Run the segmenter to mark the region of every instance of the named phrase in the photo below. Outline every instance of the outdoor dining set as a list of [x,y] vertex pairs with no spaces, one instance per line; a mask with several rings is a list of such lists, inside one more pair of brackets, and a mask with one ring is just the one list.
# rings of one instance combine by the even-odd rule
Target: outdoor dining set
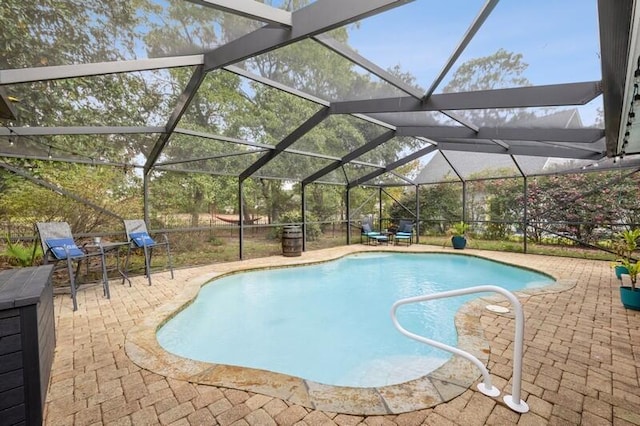
[[361,233],[362,242],[370,245],[387,244],[392,243],[396,245],[404,244],[408,246],[412,243],[414,226],[413,221],[407,220],[400,220],[398,226],[391,229],[385,229],[378,231],[373,231],[372,222],[368,220],[362,220]]
[[[166,235],[162,234],[162,239],[154,239],[149,235],[145,220],[123,220],[126,236],[126,241],[112,242],[102,242],[99,237],[95,237],[91,243],[77,245],[68,222],[37,222],[35,226],[42,249],[43,264],[65,262],[69,278],[74,311],[77,310],[76,294],[78,285],[78,276],[83,262],[87,265],[93,259],[99,259],[101,280],[103,287],[103,293],[106,298],[110,298],[107,264],[107,256],[111,255],[115,256],[115,268],[122,279],[122,284],[127,280],[131,284],[128,274],[131,263],[131,255],[136,251],[142,251],[144,255],[144,271],[151,286],[151,262],[154,249],[164,247],[166,252],[168,267],[171,273],[171,278],[174,278],[169,241]],[[121,253],[125,253],[125,258],[122,266],[120,259]],[[76,267],[74,272],[74,263]]]

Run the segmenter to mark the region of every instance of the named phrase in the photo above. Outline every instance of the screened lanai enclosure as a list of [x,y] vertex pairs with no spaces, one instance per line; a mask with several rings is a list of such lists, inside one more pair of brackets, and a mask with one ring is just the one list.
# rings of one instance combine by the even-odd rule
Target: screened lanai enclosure
[[301,225],[305,250],[360,242],[360,226],[365,217],[384,230],[402,219],[414,221],[417,241],[441,245],[451,224],[465,220],[477,241],[494,241],[499,249],[527,251],[534,243],[607,250],[613,233],[640,222],[640,134],[635,113],[640,106],[640,5],[634,0],[607,1],[414,0],[139,0],[135,1],[3,0],[0,14],[2,54],[0,58],[0,218],[3,236],[12,241],[32,241],[35,221],[69,221],[76,236],[123,240],[123,219],[144,218],[152,231],[167,233],[179,266],[279,254],[282,225]]

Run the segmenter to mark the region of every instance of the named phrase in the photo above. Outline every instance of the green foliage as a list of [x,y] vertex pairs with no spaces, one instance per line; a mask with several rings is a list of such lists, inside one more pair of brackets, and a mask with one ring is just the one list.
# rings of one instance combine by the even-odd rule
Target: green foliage
[[[121,228],[122,224],[118,218],[108,215],[93,207],[27,181],[13,179],[0,194],[0,216],[11,218],[32,218],[31,222],[40,221],[67,221],[75,233],[94,232]],[[47,162],[38,162],[33,165],[44,180],[100,207],[124,217],[134,217],[142,214],[142,205],[136,187],[132,185],[130,176],[120,169],[109,167],[92,167],[75,164],[59,164]],[[0,171],[0,178],[4,175]]]
[[[314,241],[319,239],[322,234],[321,226],[317,223],[307,223],[306,230],[306,237],[307,241]],[[280,221],[282,223],[301,223],[302,219],[299,213],[287,212],[281,216]],[[282,236],[283,228],[280,226],[273,228],[273,238],[280,239]],[[312,213],[307,212],[305,216],[306,216],[307,222],[317,222],[318,219]]]
[[224,245],[224,240],[221,239],[215,236],[211,236],[208,240],[208,242],[214,246],[220,246]]
[[638,246],[638,240],[640,237],[640,228],[628,229],[619,233],[616,245],[615,244],[618,263],[626,268],[631,281],[631,285],[635,292],[635,287],[637,280],[638,273],[640,272],[640,264],[632,257]]
[[321,221],[336,221],[345,219],[344,188],[336,185],[326,185],[314,184],[306,186],[306,207],[308,212]]
[[629,276],[631,281],[631,287],[635,290],[637,279],[638,274],[640,271],[640,263],[633,261],[633,262],[625,258],[621,263],[627,270]]
[[453,236],[464,236],[469,229],[470,225],[462,221],[452,224],[451,229],[450,227],[449,233]]
[[[501,48],[492,55],[469,60],[464,63],[455,71],[451,80],[444,88],[444,93],[475,91],[528,86],[532,85],[523,74],[529,66],[523,62],[523,55],[507,51]],[[525,109],[503,108],[496,109],[462,111],[458,113],[477,126],[489,126],[502,125],[536,116]]]
[[498,240],[507,239],[513,232],[513,223],[518,222],[522,216],[523,211],[522,200],[523,186],[522,179],[494,179],[471,182],[468,186],[468,191],[470,200],[468,210],[472,220],[482,221],[489,220],[485,227],[483,234],[485,238]]
[[[0,12],[1,41],[5,54],[0,55],[0,69],[17,69],[29,67],[91,63],[134,58],[138,55],[143,29],[147,27],[149,2],[138,0],[111,4],[50,0],[27,2],[16,0],[3,0]],[[175,98],[165,95],[165,82],[155,77],[158,73],[150,71],[38,82],[8,87],[9,94],[19,99],[17,105],[19,120],[10,124],[27,126],[122,125],[146,125],[161,116],[167,116]],[[92,167],[76,164],[63,164],[39,160],[5,159],[7,163],[19,167],[33,175],[117,214],[137,215],[142,212],[139,181],[128,168]],[[0,172],[0,216],[38,220],[63,220],[70,223],[74,232],[88,232],[122,225],[120,221],[86,205],[17,177]],[[155,141],[155,137],[115,134],[106,136],[92,135],[62,135],[51,137],[19,137],[16,141],[16,152],[44,158],[72,157],[81,161],[132,163],[135,157],[147,154]]]
[[5,236],[6,246],[2,254],[4,256],[8,258],[10,263],[18,266],[25,267],[33,265],[36,259],[42,257],[42,250],[35,240],[32,244],[23,243],[19,241],[17,242],[12,242],[10,236]]
[[[175,133],[167,143],[160,157],[166,168],[149,173],[150,210],[154,224],[161,227],[163,215],[189,214],[192,226],[197,226],[202,212],[238,211],[238,176],[265,153],[254,146],[228,143],[228,138],[273,145],[280,142],[321,108],[316,104],[221,69],[206,74],[180,122],[180,127],[217,136],[222,140]],[[162,5],[141,0],[108,4],[85,4],[67,0],[30,2],[6,0],[0,10],[0,24],[5,30],[0,37],[7,53],[0,58],[0,69],[90,63],[148,57],[178,56],[210,50],[259,27],[254,21],[188,2],[168,2]],[[190,66],[166,70],[124,73],[32,83],[24,87],[8,87],[9,94],[19,98],[20,125],[116,125],[149,126],[165,124],[194,71]],[[254,73],[329,100],[398,94],[395,88],[368,74],[363,74],[356,65],[310,39],[252,58],[239,65]],[[108,173],[105,169],[40,161],[11,160],[30,170],[33,174],[84,199],[124,217],[142,217],[142,184],[139,174],[117,168]],[[77,233],[121,228],[119,221],[77,201],[0,172],[0,215],[14,217],[22,211],[35,220],[66,220]],[[326,165],[326,160],[283,153],[243,182],[243,219],[265,215],[271,224],[279,221],[282,214],[299,206],[299,194],[271,176],[305,178]],[[130,164],[149,157],[158,135],[65,135],[48,138],[22,138],[17,145],[40,157],[52,156]],[[386,129],[354,117],[335,115],[297,141],[292,148],[339,157],[379,136]],[[344,219],[346,208],[342,191],[325,186],[309,190],[309,212],[324,220]],[[396,160],[420,143],[413,138],[395,138],[369,154],[365,160],[382,165]],[[349,28],[357,28],[357,23],[330,31],[333,38],[347,44]],[[295,0],[275,5],[292,11],[309,4],[310,0]],[[414,77],[395,66],[390,72],[415,87]],[[362,170],[349,170],[351,179]],[[209,173],[224,175],[213,179]]]
[[[462,185],[458,183],[441,183],[421,186],[419,190],[420,216],[419,220],[424,224],[421,228],[421,233],[427,233],[444,234],[447,230],[447,223],[458,220],[462,217]],[[400,203],[394,203],[390,209],[390,217],[397,223],[399,219],[407,217],[407,212],[403,206],[411,206],[415,205],[415,194],[413,190],[406,190],[398,200]]]
[[629,256],[633,251],[637,249],[637,241],[640,236],[640,227],[635,229],[622,231],[621,236],[622,240],[626,246],[626,251]]
[[[545,176],[529,180],[528,187],[528,216],[531,223],[545,224],[546,228],[558,232],[568,232],[577,239],[588,242],[597,242],[599,224],[616,223],[636,223],[640,217],[640,199],[637,195],[637,189],[640,184],[640,175],[636,173],[631,175],[622,175],[618,172],[589,173]],[[530,233],[538,242],[541,238],[541,229],[535,229]]]
[[[255,29],[253,21],[190,2],[151,3],[144,0],[97,2],[4,0],[0,9],[1,38],[6,54],[0,56],[0,69],[88,63],[144,57],[163,57],[206,51]],[[164,170],[150,173],[150,198],[152,215],[159,219],[170,213],[191,215],[191,226],[198,226],[200,214],[208,212],[238,211],[238,176],[265,153],[255,146],[229,143],[230,138],[275,146],[322,108],[318,105],[221,69],[207,73],[180,122],[180,127],[209,134],[209,138],[174,133],[161,154]],[[147,71],[7,86],[8,93],[19,98],[20,125],[34,126],[97,125],[164,125],[194,72],[190,66],[163,71]],[[638,175],[613,184],[614,173],[535,178],[529,181],[528,220],[558,230],[553,223],[568,223],[569,230],[580,239],[591,240],[599,223],[639,223]],[[331,101],[380,96],[389,85],[359,71],[355,65],[310,39],[254,57],[237,65],[262,76]],[[109,168],[16,159],[7,161],[23,167],[36,176],[123,217],[142,217],[142,183],[139,175],[126,168]],[[68,221],[75,233],[120,229],[120,221],[94,208],[0,171],[0,216]],[[300,216],[290,213],[300,208],[299,186],[273,178],[306,177],[321,169],[319,160],[284,152],[243,182],[243,219],[265,215],[271,223],[300,222]],[[158,135],[58,136],[47,138],[23,138],[15,145],[40,158],[66,156],[127,164],[149,157]],[[444,92],[456,92],[530,85],[524,74],[527,68],[521,55],[500,49],[492,55],[467,61],[454,74]],[[477,197],[469,197],[466,219],[503,221],[486,226],[487,237],[502,238],[511,232],[509,222],[522,219],[524,202],[519,180],[506,179],[474,185]],[[333,115],[295,142],[290,148],[341,157],[387,130],[349,115]],[[444,234],[448,223],[462,219],[462,184],[445,183],[420,187],[420,221],[427,224],[421,231]],[[308,221],[346,219],[344,189],[334,186],[311,185],[306,188]],[[358,159],[384,167],[423,144],[416,139],[396,137]],[[460,113],[477,126],[511,123],[533,115],[525,110],[502,109],[482,112],[466,111]],[[352,218],[378,212],[376,188],[353,188],[350,192]],[[408,216],[404,206],[415,209],[415,193],[395,188],[394,197],[401,201],[383,210],[396,220]],[[352,180],[365,174],[368,167],[347,165],[325,179]],[[389,72],[416,88],[414,76],[396,66]],[[279,2],[265,1],[291,11],[311,2],[306,0]],[[331,36],[342,43],[348,42],[347,26],[331,30]],[[320,237],[320,225],[310,223],[306,234],[311,240]],[[410,177],[418,162],[407,164],[399,171]],[[543,235],[536,227],[528,234],[542,242]]]

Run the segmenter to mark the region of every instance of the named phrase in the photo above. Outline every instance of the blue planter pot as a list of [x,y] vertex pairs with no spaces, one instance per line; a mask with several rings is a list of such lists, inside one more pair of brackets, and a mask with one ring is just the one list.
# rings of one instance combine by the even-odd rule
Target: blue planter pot
[[616,265],[614,268],[615,274],[618,279],[621,280],[623,274],[627,274],[628,276],[628,269],[624,266],[620,265]]
[[451,239],[452,244],[454,249],[464,249],[466,245],[467,241],[465,237],[463,236],[453,236]]
[[640,288],[635,289],[635,291],[630,287],[620,287],[620,294],[622,303],[625,308],[636,310],[640,310]]

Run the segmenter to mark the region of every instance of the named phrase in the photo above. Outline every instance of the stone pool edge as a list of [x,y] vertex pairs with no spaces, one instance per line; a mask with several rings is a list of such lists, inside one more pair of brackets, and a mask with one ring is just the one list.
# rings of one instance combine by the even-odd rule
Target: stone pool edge
[[[347,414],[368,415],[396,414],[429,408],[457,397],[474,384],[480,377],[480,372],[470,361],[454,356],[442,366],[425,376],[402,384],[372,388],[355,388],[326,385],[284,374],[249,368],[215,364],[191,360],[169,353],[160,346],[155,335],[158,328],[193,301],[204,284],[226,275],[249,270],[299,266],[335,260],[350,254],[377,251],[409,253],[443,253],[439,251],[424,251],[389,249],[378,247],[374,250],[354,247],[327,254],[322,258],[312,257],[283,258],[276,264],[258,260],[234,262],[198,268],[203,270],[203,274],[184,281],[184,286],[177,296],[154,311],[140,323],[128,332],[125,341],[125,350],[130,359],[138,366],[164,376],[196,383],[244,390],[278,398],[313,409]],[[501,315],[512,318],[512,314],[494,314],[483,309],[488,304],[505,304],[505,299],[500,296],[491,296],[470,301],[461,307],[454,318],[458,336],[458,347],[474,355],[486,366],[489,360],[489,342],[485,337],[479,319],[482,314]],[[555,277],[556,283],[542,288],[526,289],[516,293],[520,299],[536,295],[567,290],[577,284],[569,280],[560,280]],[[520,267],[514,263],[509,263],[476,254],[471,255]]]

